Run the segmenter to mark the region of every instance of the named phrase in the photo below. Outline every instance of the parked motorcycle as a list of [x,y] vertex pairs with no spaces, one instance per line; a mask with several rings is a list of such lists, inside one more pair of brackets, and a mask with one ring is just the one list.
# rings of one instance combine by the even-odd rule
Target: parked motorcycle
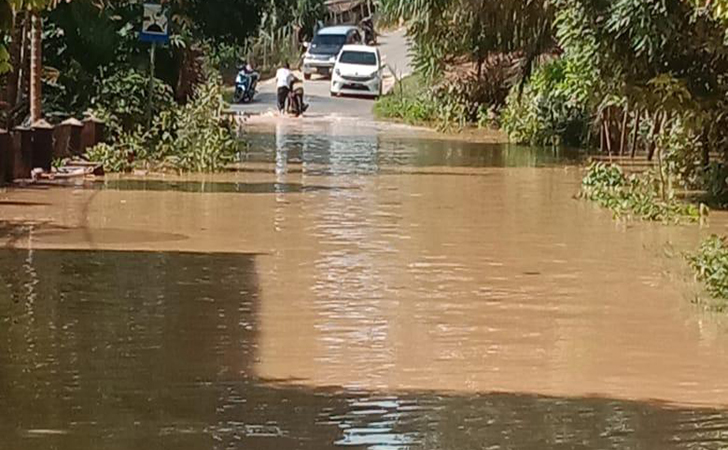
[[247,103],[252,102],[256,93],[257,84],[259,79],[259,74],[254,71],[249,71],[244,68],[238,73],[236,78],[235,87],[233,98],[234,103]]

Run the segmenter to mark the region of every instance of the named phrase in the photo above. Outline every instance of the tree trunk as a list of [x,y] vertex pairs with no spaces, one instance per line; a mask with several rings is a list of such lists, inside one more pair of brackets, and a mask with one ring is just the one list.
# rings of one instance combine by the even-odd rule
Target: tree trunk
[[704,143],[701,150],[701,163],[704,170],[708,170],[710,163],[710,148],[707,144],[710,140],[710,136],[713,130],[714,124],[710,124],[710,128],[706,128],[703,133],[703,137],[702,141]]
[[623,156],[625,153],[625,146],[627,142],[627,129],[629,113],[629,103],[626,103],[625,108],[623,114],[623,118],[621,126],[620,150],[620,156]]
[[600,147],[600,153],[604,154],[605,146],[605,140],[606,136],[604,130],[604,114],[603,111],[599,120],[599,124],[598,129],[599,127]]
[[641,123],[641,119],[642,111],[637,109],[637,115],[636,115],[632,141],[631,152],[631,158],[634,159],[638,148],[638,140],[639,130]]
[[610,113],[608,108],[606,112],[606,117],[603,123],[604,125],[604,131],[608,154],[611,158],[612,154],[612,137],[610,131]]
[[[12,38],[9,50],[10,62],[12,69],[8,76],[6,88],[6,100],[11,110],[15,107],[18,101],[18,92],[19,88],[18,84],[19,78],[19,74],[21,70],[21,53],[23,32],[24,28],[23,21],[21,16],[16,15],[13,21]],[[8,128],[12,128],[9,124]]]
[[647,158],[649,162],[653,160],[657,144],[657,135],[660,133],[663,119],[659,113],[655,113],[655,121],[653,125],[653,128],[651,132],[649,148]]
[[30,80],[30,117],[32,124],[42,118],[42,33],[42,20],[38,12],[34,12],[31,16],[32,23],[31,40],[31,57]]
[[22,28],[20,32],[20,58],[18,68],[18,75],[16,97],[15,102],[16,106],[23,101],[27,94],[28,88],[28,75],[30,63],[29,52],[29,39],[30,17],[27,11],[24,15],[22,22]]

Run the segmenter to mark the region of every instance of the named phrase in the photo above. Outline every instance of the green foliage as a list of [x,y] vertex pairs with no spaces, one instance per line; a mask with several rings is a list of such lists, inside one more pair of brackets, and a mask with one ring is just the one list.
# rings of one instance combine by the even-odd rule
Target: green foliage
[[416,125],[426,124],[435,126],[441,129],[446,129],[454,127],[465,127],[466,121],[464,107],[458,103],[454,95],[443,95],[426,86],[421,78],[416,76],[412,76],[401,80],[389,94],[380,98],[375,104],[374,111],[380,117],[397,119],[409,124]]
[[[92,108],[97,116],[104,118],[110,129],[116,132],[122,132],[126,130],[133,130],[140,126],[145,125],[149,100],[149,76],[132,69],[113,72],[107,77],[102,77],[97,87],[97,93],[91,101]],[[169,110],[174,103],[172,88],[161,81],[157,79],[154,84],[154,93],[152,107],[153,116],[157,116],[163,111]]]
[[697,252],[687,255],[687,260],[691,267],[695,272],[697,279],[705,284],[708,291],[711,295],[718,299],[724,300],[714,307],[718,310],[725,310],[728,306],[725,301],[728,300],[728,241],[725,237],[721,237],[713,235],[702,242]]
[[561,58],[544,65],[536,71],[522,93],[517,87],[511,91],[501,117],[501,124],[514,142],[536,145],[554,145],[565,144],[575,146],[583,144],[587,135],[590,119],[586,87],[589,74],[575,61],[565,58]]
[[644,220],[666,222],[678,222],[682,220],[697,221],[705,211],[703,207],[698,208],[694,205],[681,202],[677,200],[672,192],[666,193],[665,187],[661,185],[660,178],[651,172],[639,175],[626,176],[619,166],[600,163],[594,163],[588,169],[582,183],[581,197],[587,199],[613,211],[615,217],[636,217]]
[[713,162],[705,169],[704,174],[703,185],[706,190],[708,201],[722,208],[726,208],[728,204],[728,166],[723,163]]
[[238,148],[234,119],[225,118],[223,114],[226,105],[224,101],[221,85],[214,81],[198,87],[191,101],[178,110],[175,117],[159,120],[157,134],[160,138],[159,146],[168,163],[180,170],[197,172],[218,171],[237,158]]
[[222,98],[222,85],[214,77],[209,82],[198,87],[192,99],[184,106],[173,106],[155,115],[151,129],[144,131],[141,126],[132,131],[119,134],[111,145],[101,144],[89,150],[86,155],[90,160],[102,163],[108,172],[124,172],[135,168],[146,169],[171,169],[188,172],[209,172],[221,170],[225,165],[235,160],[238,153],[237,129],[233,119],[227,118],[223,113],[226,106]]
[[469,99],[472,84],[465,82],[461,84],[459,80],[441,84],[435,87],[429,87],[422,77],[415,75],[400,80],[389,94],[380,98],[375,104],[374,111],[377,116],[384,118],[396,119],[412,125],[431,125],[441,130],[462,129],[470,124],[474,124],[480,127],[491,127],[496,121],[496,112],[486,104],[476,102]]
[[422,124],[426,124],[434,122],[437,117],[438,109],[436,102],[431,97],[426,95],[405,96],[399,96],[395,94],[382,97],[375,103],[374,110],[376,115],[380,117],[397,119],[413,125]]
[[544,0],[519,0],[474,2],[469,0],[381,0],[379,3],[384,19],[393,22],[404,19],[413,42],[416,68],[428,79],[436,78],[443,68],[464,57],[473,62],[484,62],[491,54],[519,52],[523,55],[523,74],[527,75],[536,58],[552,47],[551,24],[553,16],[552,2]]
[[427,88],[421,77],[414,75],[398,80],[391,92],[377,100],[374,107],[375,114],[380,117],[398,119],[410,124],[421,124],[433,122],[437,115],[436,105],[431,95],[428,95]]

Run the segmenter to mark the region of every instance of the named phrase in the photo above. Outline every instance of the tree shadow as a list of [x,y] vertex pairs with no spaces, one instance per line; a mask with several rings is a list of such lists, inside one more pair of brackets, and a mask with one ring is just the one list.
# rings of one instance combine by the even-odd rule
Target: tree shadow
[[472,449],[719,449],[728,447],[728,409],[677,407],[658,402],[628,401],[602,397],[557,397],[512,393],[484,393],[468,395],[433,391],[374,391],[345,387],[314,388],[299,384],[305,380],[265,380],[256,375],[255,367],[259,360],[261,295],[256,270],[256,255],[171,252],[18,250],[0,250],[0,437],[9,448],[41,449],[142,448],[209,449],[247,448],[262,449],[417,449],[465,450]]

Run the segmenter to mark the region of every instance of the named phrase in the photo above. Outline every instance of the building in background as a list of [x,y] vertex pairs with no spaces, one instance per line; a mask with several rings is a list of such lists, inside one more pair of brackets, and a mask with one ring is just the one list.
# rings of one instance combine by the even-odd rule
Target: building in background
[[332,24],[357,24],[367,18],[372,17],[375,11],[374,0],[327,0],[325,4],[328,10],[328,22]]

